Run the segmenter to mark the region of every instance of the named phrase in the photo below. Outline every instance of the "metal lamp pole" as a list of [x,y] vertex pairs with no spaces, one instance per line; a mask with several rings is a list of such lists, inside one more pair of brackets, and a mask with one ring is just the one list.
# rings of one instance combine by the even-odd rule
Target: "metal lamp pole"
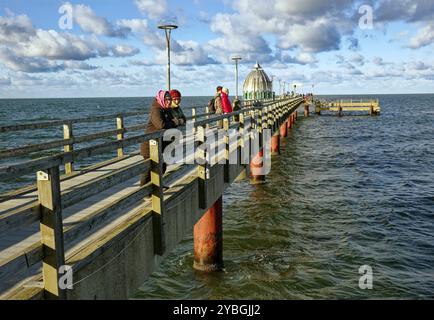
[[236,89],[236,98],[234,99],[238,99],[238,84],[239,86],[238,77],[238,62],[243,59],[239,56],[236,56],[231,59],[235,61],[236,68],[235,73]]
[[165,25],[159,25],[158,28],[164,30],[165,30],[166,39],[167,57],[168,57],[167,64],[167,90],[170,91],[171,89],[171,81],[170,76],[171,78],[170,65],[171,61],[170,50],[170,43],[171,31],[178,28],[178,26],[173,24],[167,24]]

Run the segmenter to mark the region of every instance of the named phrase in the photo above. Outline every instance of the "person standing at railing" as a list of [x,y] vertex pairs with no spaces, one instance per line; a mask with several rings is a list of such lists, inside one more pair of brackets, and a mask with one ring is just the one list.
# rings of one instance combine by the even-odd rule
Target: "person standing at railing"
[[[166,129],[176,128],[179,124],[178,119],[174,118],[171,107],[172,105],[172,98],[170,92],[161,90],[158,93],[151,106],[148,123],[145,133],[147,134]],[[145,141],[145,142],[141,144],[140,152],[142,156],[147,160],[150,156],[150,150],[149,141]],[[150,181],[150,169],[147,173],[142,174],[140,182],[141,187]],[[163,150],[167,145],[171,143],[170,141],[163,141]],[[166,171],[167,165],[163,162],[163,173]]]
[[171,104],[173,117],[178,120],[180,126],[182,126],[186,124],[186,118],[180,106],[182,98],[181,93],[177,90],[171,90],[170,93],[172,100],[172,106]]
[[216,89],[216,93],[213,99],[210,100],[208,104],[208,108],[210,113],[215,113],[213,114],[219,115],[223,114],[222,107],[221,94],[223,87],[219,86]]
[[[216,91],[214,98],[209,101],[208,105],[208,109],[210,113],[214,113],[217,117],[223,114],[222,104],[222,100],[221,96],[223,87],[221,86],[217,86]],[[222,122],[221,120],[217,122],[217,126],[220,128],[224,127],[223,126],[223,120]]]
[[[233,103],[233,112],[240,111],[241,109],[241,101],[237,98],[236,98]],[[239,121],[239,116],[234,116],[234,121],[237,122]]]
[[228,88],[223,88],[222,91],[221,96],[222,104],[222,108],[223,114],[225,114],[232,113],[233,111],[230,100],[229,99],[229,92]]

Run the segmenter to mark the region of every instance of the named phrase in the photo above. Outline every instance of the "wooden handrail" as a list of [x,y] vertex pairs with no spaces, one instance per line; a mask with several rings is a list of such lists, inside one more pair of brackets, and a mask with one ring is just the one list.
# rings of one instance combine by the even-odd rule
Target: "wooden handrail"
[[[28,161],[17,164],[4,166],[0,167],[0,181],[21,176],[68,163],[74,162],[78,160],[116,150],[148,141],[153,139],[157,139],[163,136],[165,130],[161,130],[153,133],[140,135],[126,138],[122,140],[113,141],[64,153]],[[213,122],[229,118],[252,110],[264,108],[256,102],[252,107],[247,108],[234,112],[194,122],[195,127],[202,126]],[[106,136],[107,132],[85,136],[78,138],[73,138],[75,143],[78,141],[83,142],[88,139],[93,140],[95,136],[101,137],[100,135]],[[302,99],[294,98],[288,100],[295,103]],[[62,145],[69,144],[70,141],[61,140]],[[115,132],[118,133],[123,130],[114,130],[109,133]],[[276,103],[286,100],[277,100]],[[60,143],[60,140],[52,143]],[[199,116],[207,116],[202,114]],[[180,127],[180,129],[185,128],[186,127]],[[60,123],[65,123],[65,120]]]

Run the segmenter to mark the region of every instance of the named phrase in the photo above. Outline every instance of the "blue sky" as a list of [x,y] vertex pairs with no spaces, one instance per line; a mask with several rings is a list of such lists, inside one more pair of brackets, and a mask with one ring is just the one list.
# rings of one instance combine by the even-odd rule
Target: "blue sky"
[[[157,29],[158,22],[176,19],[179,28],[172,33],[172,85],[187,95],[212,95],[217,84],[225,86],[235,93],[234,66],[230,59],[235,53],[243,58],[240,68],[240,86],[257,60],[266,72],[287,83],[296,83],[304,91],[310,91],[314,83],[316,93],[331,94],[434,93],[434,2],[423,0],[271,0],[264,3],[256,0],[191,0],[183,1],[161,0],[88,0],[76,1],[36,0],[0,0],[0,98],[134,96],[152,96],[165,86],[166,59],[163,32]],[[61,28],[58,21],[64,16],[58,12],[61,6],[71,11],[72,30]],[[275,80],[275,91],[279,91],[279,84]]]

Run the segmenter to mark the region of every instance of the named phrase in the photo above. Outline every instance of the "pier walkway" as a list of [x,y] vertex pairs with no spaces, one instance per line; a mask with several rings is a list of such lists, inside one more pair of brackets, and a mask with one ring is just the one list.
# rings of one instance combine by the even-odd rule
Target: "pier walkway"
[[[303,104],[302,97],[286,98],[274,100],[246,101],[240,111],[220,116],[209,113],[197,114],[196,109],[188,119],[194,123],[192,127],[183,127],[181,142],[188,161],[170,166],[163,176],[162,145],[163,131],[150,134],[142,134],[146,124],[125,127],[125,118],[143,116],[144,112],[1,127],[0,133],[63,126],[64,139],[39,144],[0,151],[0,159],[11,159],[34,152],[62,147],[64,152],[16,164],[0,167],[0,181],[4,183],[29,174],[35,176],[36,184],[0,195],[0,299],[124,299],[129,297],[174,247],[204,219],[221,205],[221,198],[226,188],[236,180],[251,176],[254,181],[261,181],[263,177],[249,172],[262,165],[256,159],[266,155],[265,149],[278,154],[279,139],[284,137],[297,119],[297,108]],[[96,122],[112,118],[116,121],[117,129],[78,137],[73,136],[74,123]],[[79,160],[115,153],[117,157],[80,170],[73,168]],[[146,160],[137,153],[126,154],[125,150],[150,140],[151,158]],[[73,286],[68,289],[61,286],[65,265],[72,268]],[[94,141],[115,136],[116,140],[74,150],[78,143]],[[140,174],[148,170],[152,171],[152,181],[142,187],[139,182]],[[208,132],[215,134],[220,128],[219,123],[223,124],[224,138],[214,141],[208,141]],[[207,268],[204,258],[209,252],[200,253],[198,248],[197,268]],[[263,142],[266,128],[271,131],[270,144]],[[211,146],[220,151],[213,155],[208,151]],[[216,163],[209,160],[224,159]],[[133,136],[124,136],[135,132]]]
[[317,115],[321,115],[321,112],[326,111],[336,112],[339,116],[343,116],[343,112],[367,112],[371,115],[379,115],[381,110],[380,108],[380,104],[378,99],[362,99],[358,100],[352,99],[342,99],[334,101],[323,101],[317,100],[314,102],[315,108],[315,112]]

